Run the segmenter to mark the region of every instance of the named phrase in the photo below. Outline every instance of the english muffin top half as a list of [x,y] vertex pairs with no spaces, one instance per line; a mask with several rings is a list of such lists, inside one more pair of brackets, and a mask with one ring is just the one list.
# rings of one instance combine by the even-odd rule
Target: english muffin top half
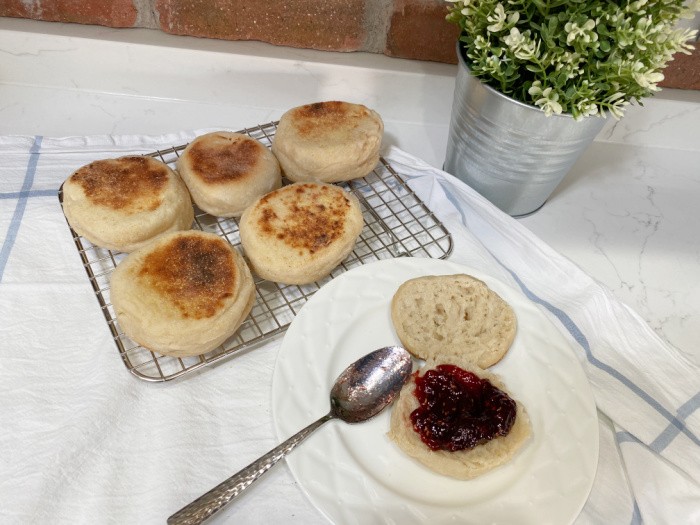
[[168,166],[149,157],[137,156],[128,156],[115,159],[99,160],[91,163],[77,170],[69,179],[70,184],[79,186],[82,190],[87,201],[95,205],[118,211],[126,215],[147,211],[151,211],[159,207],[163,202],[165,191],[171,176],[171,171]]
[[130,254],[119,263],[110,280],[111,298],[120,327],[128,337],[145,347],[166,355],[180,356],[199,355],[219,346],[237,330],[252,308],[255,295],[253,279],[243,257],[224,239],[215,234],[193,230],[162,235],[142,248]]
[[377,164],[384,128],[382,119],[376,112],[362,105],[338,101],[330,101],[310,104],[290,109],[280,119],[272,145],[272,150],[277,157],[287,179],[298,182],[338,182],[363,177],[369,174]]
[[352,250],[364,224],[360,205],[355,196],[339,187],[322,183],[296,183],[281,188],[262,197],[243,214],[240,224],[240,232],[242,244],[253,269],[263,278],[289,284],[302,284],[312,282],[326,275],[349,254]]
[[347,228],[346,217],[353,205],[347,193],[327,185],[320,185],[308,183],[299,183],[273,194],[266,195],[257,203],[256,220],[257,231],[260,236],[267,237],[279,244],[283,244],[290,249],[303,253],[313,254],[331,245],[344,235]]
[[189,193],[179,176],[164,163],[154,158],[145,156],[128,156],[112,159],[98,160],[80,168],[68,177],[63,186],[63,209],[70,225],[81,235],[97,246],[128,252],[133,251],[161,233],[186,229],[191,226],[194,215]]
[[222,131],[209,133],[196,138],[185,149],[177,162],[177,169],[188,188],[194,201],[202,210],[213,215],[223,217],[237,217],[258,197],[281,186],[281,171],[277,160],[270,150],[258,141],[243,134]]
[[362,105],[338,101],[328,101],[315,103],[297,107],[290,110],[286,117],[301,137],[311,140],[326,139],[336,140],[340,139],[349,141],[353,139],[351,132],[361,127],[369,119],[374,121],[374,112],[368,108]]
[[169,311],[172,315],[186,319],[204,319],[213,317],[223,309],[227,300],[235,296],[239,285],[240,277],[232,249],[225,241],[215,236],[203,236],[196,232],[189,232],[171,238],[167,243],[159,245],[145,256],[134,270],[132,276],[156,297],[163,311]]

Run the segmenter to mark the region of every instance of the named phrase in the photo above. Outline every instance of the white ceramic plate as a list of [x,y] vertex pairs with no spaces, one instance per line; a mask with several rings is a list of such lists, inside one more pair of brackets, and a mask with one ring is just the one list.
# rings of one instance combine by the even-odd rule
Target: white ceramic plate
[[292,473],[313,504],[332,521],[339,524],[475,523],[570,524],[578,515],[590,492],[596,470],[598,453],[598,421],[590,385],[570,345],[543,314],[519,292],[479,271],[447,261],[415,258],[404,258],[377,262],[351,270],[327,284],[309,300],[292,323],[282,343],[274,373],[272,408],[278,439],[283,440],[329,411],[329,391],[336,378],[351,362],[374,349],[399,343],[390,319],[390,300],[399,285],[408,279],[423,275],[467,273],[483,280],[515,309],[519,330],[507,356],[491,370],[502,377],[514,397],[523,402],[532,420],[533,436],[519,455],[507,464],[475,480],[461,481],[435,474],[400,451],[386,436],[389,426],[389,409],[368,422],[352,425],[336,420],[329,422],[286,458]]

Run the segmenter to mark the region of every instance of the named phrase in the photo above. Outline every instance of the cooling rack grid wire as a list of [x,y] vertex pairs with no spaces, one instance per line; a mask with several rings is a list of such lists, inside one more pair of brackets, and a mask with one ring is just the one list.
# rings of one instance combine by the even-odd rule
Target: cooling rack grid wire
[[[256,301],[250,314],[235,335],[218,348],[200,356],[181,358],[165,356],[149,351],[129,339],[120,329],[110,299],[109,277],[118,263],[127,255],[95,246],[71,229],[75,244],[121,358],[127,369],[138,378],[149,381],[168,381],[217,362],[283,333],[308,299],[328,281],[357,266],[383,259],[408,256],[415,257],[446,258],[452,250],[452,240],[448,231],[385,159],[381,159],[369,176],[339,184],[357,196],[361,204],[365,225],[353,251],[328,277],[309,285],[287,285],[256,279]],[[242,253],[237,219],[213,217],[195,208],[194,228],[215,233],[224,238]],[[237,131],[255,139],[269,147],[273,140],[277,122]],[[149,154],[174,168],[181,151],[185,149],[187,144],[153,152]]]

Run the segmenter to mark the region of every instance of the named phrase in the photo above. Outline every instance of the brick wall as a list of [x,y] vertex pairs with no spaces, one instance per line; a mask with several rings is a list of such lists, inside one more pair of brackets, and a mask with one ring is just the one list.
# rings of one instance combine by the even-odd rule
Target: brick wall
[[[99,0],[0,0],[0,15],[49,21],[100,25],[119,28],[140,27],[158,29],[171,34],[231,40],[258,40],[277,45],[345,52],[360,51],[379,53],[394,57],[450,63],[456,63],[454,47],[458,29],[444,20],[447,7],[445,0],[269,0],[265,2],[250,0],[113,0],[106,2]],[[663,86],[675,88],[700,90],[700,44],[692,55],[678,55],[664,72],[666,77]]]

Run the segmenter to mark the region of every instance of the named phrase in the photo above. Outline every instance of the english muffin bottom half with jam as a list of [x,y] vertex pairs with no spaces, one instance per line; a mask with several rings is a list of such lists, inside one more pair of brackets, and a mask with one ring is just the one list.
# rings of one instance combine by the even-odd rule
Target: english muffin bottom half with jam
[[258,141],[244,134],[220,131],[206,134],[198,137],[187,146],[177,161],[177,168],[198,207],[209,214],[220,217],[239,217],[246,208],[259,197],[281,186],[282,179],[279,163],[270,150]]
[[285,176],[292,181],[338,182],[364,177],[374,169],[379,160],[379,152],[383,136],[384,126],[381,117],[374,111],[362,105],[339,101],[328,101],[310,104],[290,109],[280,119],[272,144],[272,150],[278,159]]
[[95,245],[117,251],[132,252],[162,233],[187,229],[191,227],[194,217],[192,202],[186,187],[180,177],[163,162],[148,156],[126,156],[118,158],[99,160],[82,167],[69,176],[63,185],[63,209],[70,226],[79,234]]
[[428,359],[403,387],[392,409],[389,437],[404,452],[437,473],[459,479],[472,479],[507,463],[521,451],[532,434],[531,423],[525,407],[511,395],[500,377],[475,365],[467,357]]
[[264,279],[285,284],[308,284],[326,276],[347,257],[354,247],[364,225],[360,204],[356,197],[340,187],[323,183],[294,183],[274,191],[262,197],[246,210],[241,218],[239,227],[242,246],[253,271]]
[[130,254],[118,264],[111,278],[111,298],[120,327],[127,336],[144,347],[162,354],[180,357],[203,354],[219,346],[235,333],[248,315],[254,303],[255,289],[251,274],[243,258],[228,242],[214,234],[191,230],[162,235],[146,246]]

